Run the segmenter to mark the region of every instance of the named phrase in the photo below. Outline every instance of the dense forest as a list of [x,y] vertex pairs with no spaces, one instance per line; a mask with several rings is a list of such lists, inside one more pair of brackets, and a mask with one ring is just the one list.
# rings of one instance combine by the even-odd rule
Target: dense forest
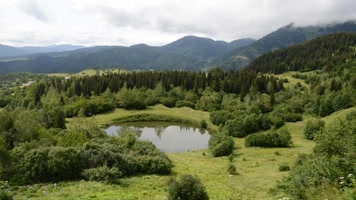
[[[1,108],[0,115],[0,177],[13,185],[74,180],[81,179],[114,183],[121,178],[141,174],[170,174],[173,164],[167,155],[148,142],[137,141],[134,135],[129,131],[116,138],[107,136],[95,123],[85,117],[106,112],[118,108],[142,110],[157,104],[162,104],[167,107],[185,107],[210,112],[210,119],[213,124],[219,126],[218,131],[209,142],[209,147],[213,156],[223,156],[231,154],[235,144],[230,137],[245,138],[245,147],[282,148],[294,147],[290,131],[284,128],[285,123],[302,121],[305,116],[309,117],[304,137],[309,140],[314,140],[316,145],[312,154],[302,154],[291,168],[290,174],[270,192],[275,195],[282,194],[297,199],[312,199],[323,195],[328,191],[335,191],[331,195],[346,199],[355,197],[355,186],[356,162],[355,113],[349,114],[346,121],[340,121],[327,128],[319,118],[356,105],[356,57],[355,53],[356,35],[349,33],[340,33],[317,38],[309,42],[269,53],[257,59],[244,71],[224,71],[218,67],[206,72],[172,71],[122,71],[100,75],[59,77],[19,75],[18,80],[12,81],[10,74],[0,93]],[[295,83],[276,75],[264,73],[282,73],[293,70],[291,76],[303,81]],[[344,183],[340,185],[340,177],[344,177]],[[71,120],[70,126],[64,122]],[[27,85],[19,84],[34,81]]]

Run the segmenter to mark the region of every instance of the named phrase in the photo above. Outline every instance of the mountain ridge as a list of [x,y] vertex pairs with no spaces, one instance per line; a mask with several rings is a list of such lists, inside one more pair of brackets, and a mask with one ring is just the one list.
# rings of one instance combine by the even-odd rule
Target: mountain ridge
[[226,70],[239,70],[246,66],[257,57],[269,52],[295,44],[302,43],[316,37],[331,33],[340,32],[356,32],[356,22],[347,22],[326,26],[319,26],[297,27],[292,24],[282,27],[256,41],[252,39],[248,38],[227,42],[194,36],[186,36],[179,39],[166,45],[160,46],[150,46],[146,44],[138,44],[130,46],[101,46],[82,48],[71,51],[33,54],[11,59],[0,61],[0,73],[25,71],[28,72],[45,73],[54,72],[78,72],[87,68],[103,68],[101,67],[147,70],[187,70],[202,71],[216,66],[221,67]]

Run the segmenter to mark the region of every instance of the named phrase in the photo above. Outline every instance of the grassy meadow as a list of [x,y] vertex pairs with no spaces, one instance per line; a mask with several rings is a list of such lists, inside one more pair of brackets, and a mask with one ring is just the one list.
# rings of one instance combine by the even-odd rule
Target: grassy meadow
[[[147,199],[158,200],[166,199],[169,179],[178,177],[183,174],[192,174],[197,175],[205,186],[211,200],[242,199],[277,199],[282,197],[274,197],[269,194],[270,188],[274,187],[277,180],[281,180],[282,177],[288,175],[288,172],[279,172],[279,165],[284,164],[292,165],[294,161],[300,153],[310,153],[314,145],[314,142],[304,139],[304,128],[310,116],[305,116],[303,121],[294,123],[286,123],[285,127],[291,132],[294,145],[290,148],[257,148],[259,147],[247,148],[244,145],[244,139],[235,138],[235,149],[233,155],[234,159],[231,163],[227,157],[214,158],[207,149],[200,150],[182,153],[169,153],[168,155],[174,165],[171,176],[167,176],[147,175],[122,179],[119,185],[108,185],[103,183],[82,181],[53,184],[40,184],[22,187],[17,189],[17,194],[14,199],[31,199],[36,200],[53,199],[109,199],[132,200],[143,200]],[[198,121],[203,119],[209,122],[209,113],[200,111],[193,110],[189,108],[167,108],[161,105],[156,105],[144,111],[140,111],[117,109],[112,112],[99,115],[94,117],[98,124],[103,125],[108,124],[120,117],[133,115],[143,112],[153,114],[171,115],[193,119]],[[325,118],[326,126],[336,120],[345,118],[345,116],[356,108],[352,108],[337,112]],[[231,175],[226,171],[230,163],[236,166],[238,175]],[[218,128],[209,123],[210,128],[215,129]]]

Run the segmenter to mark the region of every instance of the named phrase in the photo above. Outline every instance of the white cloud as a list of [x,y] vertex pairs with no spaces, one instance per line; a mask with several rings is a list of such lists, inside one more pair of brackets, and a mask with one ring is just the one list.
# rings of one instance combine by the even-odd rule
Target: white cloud
[[53,0],[49,1],[35,0],[16,0],[10,1],[0,0],[0,24],[3,30],[0,34],[0,43],[22,46],[28,44],[49,45],[55,43],[68,43],[90,45],[130,45],[138,43],[146,43],[150,45],[162,45],[173,41],[185,35],[195,35],[228,41],[245,37],[251,37],[257,39],[283,26],[293,22],[297,25],[311,25],[345,21],[356,18],[354,10],[356,6],[356,0],[301,0],[297,1],[291,0],[173,0],[129,0]]

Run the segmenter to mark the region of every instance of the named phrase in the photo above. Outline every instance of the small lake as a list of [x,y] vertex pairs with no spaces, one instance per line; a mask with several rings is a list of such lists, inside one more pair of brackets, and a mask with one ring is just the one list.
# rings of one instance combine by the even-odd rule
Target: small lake
[[138,140],[145,141],[150,141],[159,149],[165,152],[185,152],[200,149],[208,148],[208,141],[210,137],[210,134],[207,129],[204,129],[192,127],[186,124],[181,123],[157,122],[134,122],[130,123],[126,123],[117,125],[113,125],[104,129],[107,134],[112,136],[116,136],[120,135],[120,132],[123,131],[132,130],[137,136]]

